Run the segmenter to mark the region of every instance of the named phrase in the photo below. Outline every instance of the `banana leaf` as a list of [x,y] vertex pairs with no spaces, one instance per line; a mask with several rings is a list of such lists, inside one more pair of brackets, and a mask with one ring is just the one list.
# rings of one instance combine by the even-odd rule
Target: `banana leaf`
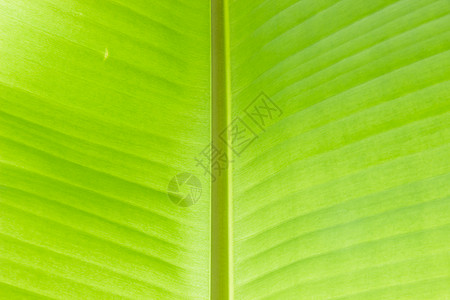
[[450,4],[449,0],[194,0],[95,0],[0,0],[0,299],[418,299],[446,299],[450,297]]

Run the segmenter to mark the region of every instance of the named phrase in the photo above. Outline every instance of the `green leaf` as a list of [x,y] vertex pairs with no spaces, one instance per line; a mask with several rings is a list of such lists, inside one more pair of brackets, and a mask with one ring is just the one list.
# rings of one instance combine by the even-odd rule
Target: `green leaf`
[[[247,107],[263,90],[283,112],[279,117],[272,111],[274,121],[255,132],[258,137],[233,163],[233,224],[234,290],[236,299],[445,299],[450,296],[449,283],[450,247],[450,112],[450,1],[359,1],[355,0],[331,1],[241,1],[230,3],[230,35],[232,114],[252,126],[254,121],[245,113]],[[269,111],[260,105],[259,112],[269,116]]]
[[144,299],[207,298],[209,293],[209,177],[197,175],[203,187],[201,198],[195,206],[181,207],[170,201],[167,195],[168,182],[177,174],[183,172],[198,173],[194,158],[208,144],[210,137],[210,7],[209,1],[45,1],[15,1],[0,1],[0,115],[1,203],[0,224],[1,298],[43,296],[62,299],[104,299],[119,298]]
[[[318,299],[447,299],[450,295],[450,80],[450,2],[446,0],[215,0],[211,1],[103,0],[0,0],[0,299],[8,299]],[[227,170],[217,171],[217,164],[206,157],[211,143],[231,160]]]

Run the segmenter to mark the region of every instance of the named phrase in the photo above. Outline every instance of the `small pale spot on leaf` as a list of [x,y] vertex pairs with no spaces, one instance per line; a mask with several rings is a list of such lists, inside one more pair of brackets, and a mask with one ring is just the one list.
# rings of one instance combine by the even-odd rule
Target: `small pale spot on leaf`
[[109,57],[109,53],[108,48],[105,48],[104,57],[104,61]]

